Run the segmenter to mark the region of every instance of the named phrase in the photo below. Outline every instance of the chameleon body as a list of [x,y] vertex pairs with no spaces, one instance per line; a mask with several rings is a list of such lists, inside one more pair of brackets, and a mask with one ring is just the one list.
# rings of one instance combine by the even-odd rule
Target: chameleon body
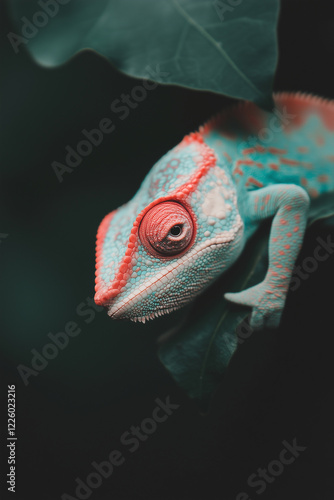
[[238,293],[225,294],[226,300],[252,307],[250,323],[254,328],[275,327],[279,324],[296,258],[302,245],[309,209],[315,199],[328,192],[334,192],[334,102],[301,94],[282,93],[274,95],[275,108],[271,114],[248,102],[242,103],[226,110],[186,137],[154,165],[132,200],[106,216],[99,227],[97,238],[95,300],[97,304],[107,306],[110,317],[144,321],[174,310],[189,302],[226,270],[239,258],[247,241],[265,218],[272,218],[269,246],[269,267],[264,281],[253,287]]

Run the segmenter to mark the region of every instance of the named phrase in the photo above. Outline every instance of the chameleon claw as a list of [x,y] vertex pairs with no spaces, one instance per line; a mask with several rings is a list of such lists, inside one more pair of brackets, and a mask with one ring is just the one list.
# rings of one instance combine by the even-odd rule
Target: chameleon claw
[[237,304],[245,306],[252,307],[252,312],[250,320],[250,326],[257,330],[261,329],[265,327],[272,328],[277,328],[280,322],[284,305],[284,300],[277,297],[274,305],[270,294],[266,292],[267,284],[265,281],[257,285],[243,291],[236,293],[227,293],[224,295],[225,299]]
[[225,299],[231,302],[242,305],[251,307],[255,305],[249,292],[252,289],[247,289],[247,290],[235,293],[225,293],[224,296]]
[[260,310],[254,309],[250,319],[250,326],[255,330],[259,330],[264,328],[268,328],[272,329],[280,327],[279,326],[282,314],[282,310],[275,311],[271,311],[267,314]]

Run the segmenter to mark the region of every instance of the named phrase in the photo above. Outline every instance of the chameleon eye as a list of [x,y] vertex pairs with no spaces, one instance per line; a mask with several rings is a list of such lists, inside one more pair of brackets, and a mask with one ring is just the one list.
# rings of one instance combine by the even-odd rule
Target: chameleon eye
[[139,229],[139,236],[142,243],[149,252],[156,256],[171,256],[179,254],[187,248],[193,239],[194,231],[194,226],[192,218],[187,210],[180,203],[169,201],[163,202],[153,207],[146,213],[141,222]]

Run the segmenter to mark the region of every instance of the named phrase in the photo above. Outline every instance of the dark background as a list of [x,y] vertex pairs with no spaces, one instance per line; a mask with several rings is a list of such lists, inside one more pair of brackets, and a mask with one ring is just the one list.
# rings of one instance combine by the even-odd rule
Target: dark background
[[[9,236],[1,239],[1,417],[1,486],[6,494],[6,401],[8,384],[16,384],[17,412],[17,499],[55,500],[65,492],[74,496],[76,476],[84,480],[92,470],[91,461],[105,461],[112,449],[121,449],[127,461],[89,497],[95,500],[148,499],[162,500],[215,499],[234,500],[241,491],[247,491],[251,499],[290,500],[294,499],[327,500],[334,499],[333,362],[333,255],[289,297],[280,330],[255,334],[238,350],[206,416],[200,415],[195,403],[187,398],[158,360],[156,340],[176,319],[172,316],[144,324],[111,321],[103,310],[88,324],[88,316],[77,316],[76,307],[94,294],[94,250],[96,229],[104,215],[133,196],[146,172],[169,149],[227,102],[224,97],[168,86],[158,86],[123,122],[110,111],[110,103],[139,82],[117,72],[106,60],[90,52],[82,53],[65,66],[50,70],[36,66],[24,49],[15,55],[5,35],[12,29],[3,0],[0,5],[1,33],[0,130],[1,195],[0,232]],[[277,90],[302,90],[334,99],[334,4],[329,1],[285,1],[282,6],[279,28],[280,59],[274,86]],[[117,129],[59,184],[50,163],[64,160],[66,144],[74,146],[82,139],[81,129],[93,129],[104,116],[113,119]],[[82,332],[36,376],[31,376],[26,388],[15,367],[20,364],[30,366],[32,348],[40,351],[48,341],[47,334],[61,332],[68,321],[76,321]],[[151,415],[156,398],[167,398],[181,407],[132,454],[118,442],[122,433]],[[248,476],[278,457],[284,440],[292,441],[308,448],[260,496],[246,484]],[[334,230],[319,223],[308,232],[299,262],[313,254],[317,236],[327,237]]]

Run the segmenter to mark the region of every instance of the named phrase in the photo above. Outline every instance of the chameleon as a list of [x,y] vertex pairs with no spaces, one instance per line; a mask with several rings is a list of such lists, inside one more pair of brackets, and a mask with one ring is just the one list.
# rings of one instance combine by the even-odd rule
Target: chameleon
[[266,218],[271,220],[268,248],[268,267],[264,280],[256,285],[236,293],[225,293],[225,299],[251,308],[250,325],[255,329],[279,327],[295,263],[301,248],[309,213],[316,199],[327,193],[334,192],[334,101],[302,93],[273,93],[274,108],[269,112],[248,101],[243,101],[226,108],[186,137],[175,147],[168,152],[151,168],[134,197],[127,203],[105,216],[98,229],[96,247],[95,303],[106,307],[111,318],[144,322],[175,310],[190,302],[240,258],[248,258],[243,252],[246,243]]

